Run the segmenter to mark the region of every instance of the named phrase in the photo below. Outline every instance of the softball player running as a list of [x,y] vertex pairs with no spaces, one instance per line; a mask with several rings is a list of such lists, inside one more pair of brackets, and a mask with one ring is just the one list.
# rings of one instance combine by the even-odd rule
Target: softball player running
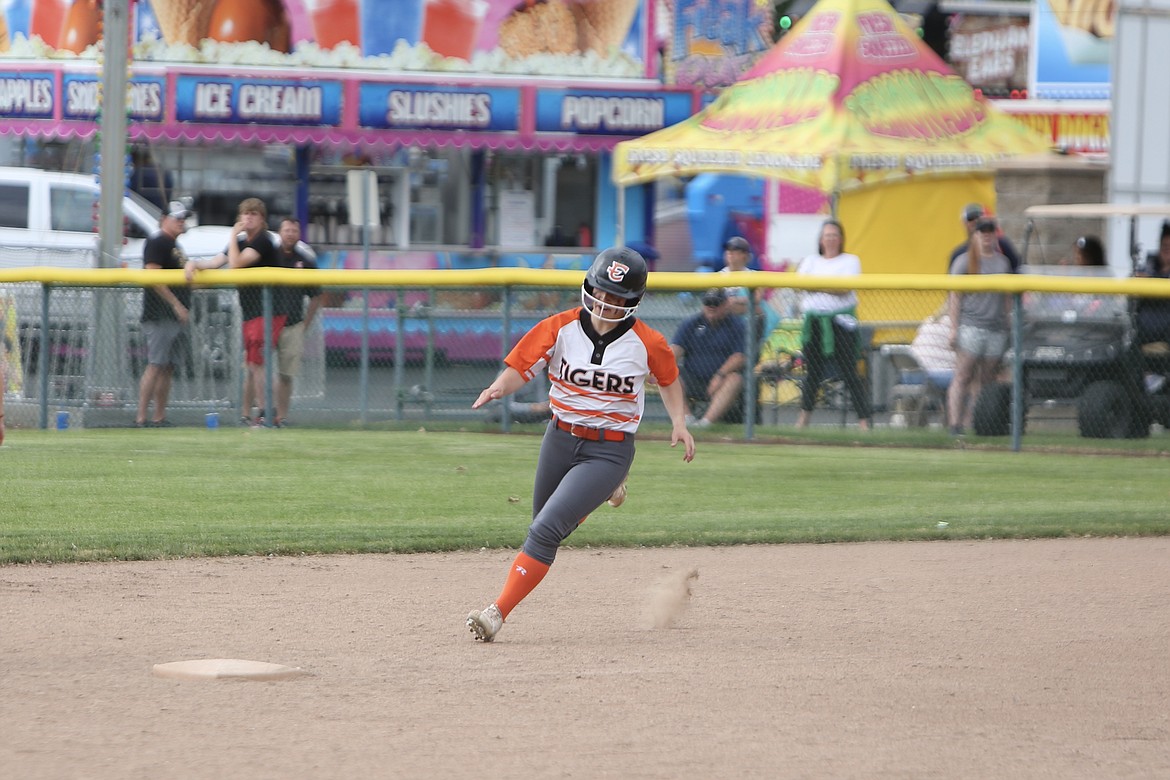
[[587,516],[608,499],[616,506],[624,497],[624,483],[635,453],[634,437],[644,412],[644,383],[650,375],[659,384],[661,397],[672,422],[671,446],[685,445],[684,461],[692,462],[696,444],[685,423],[685,405],[677,364],[665,337],[634,317],[647,285],[647,264],[640,254],[628,248],[609,248],[598,254],[587,272],[582,287],[582,306],[547,317],[526,334],[506,358],[506,367],[472,405],[474,409],[516,391],[539,372],[547,369],[550,381],[549,401],[553,416],[542,441],[533,490],[533,520],[520,553],[516,556],[499,597],[485,609],[472,611],[465,622],[477,640],[492,642],[509,613],[541,582],[554,560],[559,546]]

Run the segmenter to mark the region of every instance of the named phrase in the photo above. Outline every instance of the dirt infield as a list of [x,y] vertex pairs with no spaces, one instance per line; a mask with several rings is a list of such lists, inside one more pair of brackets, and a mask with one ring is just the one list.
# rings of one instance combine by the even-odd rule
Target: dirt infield
[[[1170,538],[1149,538],[614,550],[565,549],[546,582],[514,614],[493,645],[473,643],[462,618],[495,596],[513,554],[507,551],[430,555],[223,559],[0,568],[0,767],[11,778],[355,778],[359,777],[678,778],[1165,778],[1170,768]],[[180,681],[152,677],[153,664],[196,658],[237,658],[301,666],[312,675],[282,682]],[[695,567],[699,572],[689,604],[668,629],[652,626],[671,601],[661,593]]]

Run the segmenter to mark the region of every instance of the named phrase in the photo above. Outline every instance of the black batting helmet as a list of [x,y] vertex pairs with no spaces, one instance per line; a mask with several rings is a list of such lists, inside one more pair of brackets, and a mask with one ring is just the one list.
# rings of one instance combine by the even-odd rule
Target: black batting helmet
[[595,291],[603,291],[621,298],[625,306],[610,306],[625,312],[619,321],[633,315],[644,296],[648,275],[648,268],[645,260],[638,252],[628,247],[612,247],[604,250],[596,256],[584,279],[582,295],[585,308],[592,311],[596,302]]

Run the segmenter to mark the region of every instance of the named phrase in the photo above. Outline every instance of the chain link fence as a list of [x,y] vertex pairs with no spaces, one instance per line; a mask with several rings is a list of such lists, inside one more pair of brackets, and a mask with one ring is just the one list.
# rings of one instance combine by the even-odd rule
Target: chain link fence
[[[760,290],[753,316],[728,314],[743,334],[739,393],[728,413],[715,421],[727,435],[745,439],[789,431],[799,419],[802,399],[813,399],[812,431],[857,427],[859,409],[871,415],[875,428],[891,432],[937,431],[942,437],[961,424],[965,435],[1019,447],[1024,435],[1047,434],[1094,438],[1144,438],[1170,427],[1170,353],[1164,334],[1141,331],[1142,312],[1170,307],[1165,280],[1127,280],[1029,274],[1009,277],[864,276],[846,280],[764,273],[723,275],[656,273],[637,316],[676,343],[684,330],[714,332],[724,326],[701,322],[707,285],[715,281]],[[323,284],[322,306],[307,331],[303,363],[293,386],[290,420],[293,425],[348,426],[398,422],[480,424],[502,427],[547,420],[546,381],[540,378],[506,401],[473,412],[471,403],[499,372],[503,358],[519,338],[546,315],[580,304],[579,272],[508,270],[418,272],[290,271],[207,271],[208,283],[222,286],[196,289],[167,415],[178,425],[201,425],[209,410],[235,421],[241,412],[243,361],[239,307],[230,280],[279,285]],[[132,425],[144,360],[140,315],[143,275],[171,272],[79,271],[122,275],[112,286],[84,286],[73,277],[0,283],[5,351],[7,424],[50,426],[64,410],[74,426],[103,427]],[[947,396],[955,375],[947,302],[949,292],[1001,295],[1013,318],[1000,367],[971,402],[970,425],[949,418]],[[803,290],[859,289],[858,309],[833,326],[850,359],[811,373],[805,322],[798,312]],[[680,361],[694,384],[699,366],[720,362],[698,340]],[[707,411],[705,387],[687,387],[696,421]],[[660,402],[651,396],[646,403],[646,424],[668,422]],[[848,382],[851,367],[861,383]]]

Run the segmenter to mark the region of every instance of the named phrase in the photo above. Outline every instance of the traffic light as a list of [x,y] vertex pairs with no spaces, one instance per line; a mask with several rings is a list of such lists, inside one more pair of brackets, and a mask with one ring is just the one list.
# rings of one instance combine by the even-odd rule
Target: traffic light
[[793,11],[798,0],[777,0],[773,5],[773,42],[779,41],[791,28],[796,23],[797,19]]

